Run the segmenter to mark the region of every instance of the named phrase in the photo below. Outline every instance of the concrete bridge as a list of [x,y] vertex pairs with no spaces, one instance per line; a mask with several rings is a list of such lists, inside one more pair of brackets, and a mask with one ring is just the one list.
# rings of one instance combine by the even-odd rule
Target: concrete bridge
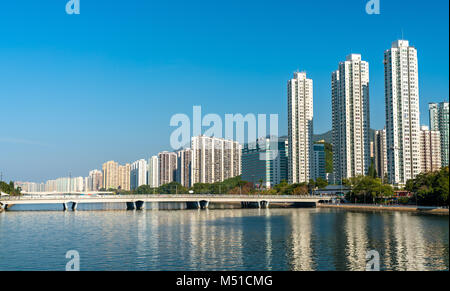
[[0,197],[0,207],[6,210],[13,205],[55,204],[62,204],[64,210],[68,210],[70,205],[71,210],[76,210],[79,204],[92,203],[125,203],[128,210],[144,210],[146,202],[175,202],[186,203],[187,208],[192,209],[207,209],[210,203],[240,203],[242,208],[268,208],[271,203],[292,203],[306,207],[315,207],[319,201],[329,201],[335,197],[329,196],[309,196],[281,195],[231,195],[227,194],[219,195],[191,194],[163,195],[165,194],[149,195],[74,195],[56,195],[53,192],[52,195],[36,195],[14,196],[4,196]]

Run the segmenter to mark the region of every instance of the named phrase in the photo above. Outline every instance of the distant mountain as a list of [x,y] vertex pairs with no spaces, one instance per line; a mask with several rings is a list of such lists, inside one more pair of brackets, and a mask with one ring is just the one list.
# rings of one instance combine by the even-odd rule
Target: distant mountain
[[313,137],[313,142],[315,142],[323,140],[327,143],[332,143],[332,132],[331,130],[322,134],[314,134]]
[[[313,137],[313,142],[317,142],[318,141],[323,140],[327,143],[333,144],[332,143],[332,132],[331,130],[321,134],[314,134]],[[370,141],[374,141],[374,136],[375,130],[371,129],[370,130]]]

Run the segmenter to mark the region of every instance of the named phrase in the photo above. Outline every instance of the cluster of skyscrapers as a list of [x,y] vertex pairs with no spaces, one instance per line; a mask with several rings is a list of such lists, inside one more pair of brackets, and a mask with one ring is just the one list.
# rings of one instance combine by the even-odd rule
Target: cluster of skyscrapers
[[211,183],[220,182],[241,175],[241,166],[242,146],[237,142],[220,138],[203,136],[192,137],[191,147],[174,152],[163,151],[147,160],[141,159],[130,164],[121,165],[114,161],[108,161],[102,165],[102,170],[92,170],[88,177],[62,178],[41,183],[16,182],[16,186],[20,186],[24,192],[81,192],[117,189],[127,191],[133,190],[143,185],[148,185],[153,188],[173,182],[178,182],[183,186],[188,188],[197,183]]
[[[448,165],[448,153],[449,119],[448,102],[430,104],[430,128],[420,126],[418,65],[416,49],[405,40],[398,40],[384,53],[386,122],[385,129],[376,131],[373,144],[373,150],[371,154],[369,95],[369,64],[358,54],[352,54],[338,64],[338,69],[331,74],[332,123],[332,133],[334,178],[339,183],[344,179],[367,174],[373,160],[378,175],[394,185],[402,185],[422,172],[434,171]],[[317,173],[313,160],[312,128],[313,124],[312,108],[313,100],[313,81],[307,78],[306,73],[295,73],[293,79],[288,82],[289,174],[289,183],[306,182],[312,177],[312,173]]]
[[379,177],[394,185],[402,185],[422,172],[435,171],[449,164],[449,102],[429,103],[430,127],[420,126],[418,62],[416,49],[405,40],[397,40],[384,54],[385,78],[385,129],[377,130],[371,138],[369,99],[370,101],[369,63],[363,60],[360,54],[351,54],[338,64],[337,70],[331,73],[333,173],[325,173],[325,153],[324,144],[313,144],[313,81],[303,72],[296,72],[287,85],[288,117],[288,138],[274,137],[263,138],[242,146],[237,142],[214,137],[201,136],[193,137],[189,148],[173,152],[161,152],[148,160],[142,159],[129,164],[121,165],[113,161],[104,163],[101,170],[92,170],[88,177],[62,178],[41,183],[16,183],[27,192],[97,191],[101,189],[112,189],[133,190],[144,184],[154,188],[176,181],[188,188],[197,183],[213,183],[222,181],[242,174],[242,179],[269,188],[285,180],[292,184],[323,178],[332,183],[340,183],[344,179],[368,174],[370,166],[373,165]]

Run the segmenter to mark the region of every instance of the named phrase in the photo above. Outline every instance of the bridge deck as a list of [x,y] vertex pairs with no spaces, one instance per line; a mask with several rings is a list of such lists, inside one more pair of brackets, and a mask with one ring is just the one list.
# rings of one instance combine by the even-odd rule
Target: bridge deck
[[191,202],[206,201],[214,203],[241,202],[257,202],[266,201],[272,203],[284,203],[307,202],[317,202],[321,200],[329,200],[334,198],[330,196],[300,196],[286,195],[284,196],[276,195],[199,195],[189,194],[191,195],[113,195],[91,196],[67,195],[39,195],[14,197],[14,196],[0,198],[0,204],[13,204],[17,205],[22,204],[53,204],[74,202],[79,203],[104,203],[135,202],[139,201],[148,202]]

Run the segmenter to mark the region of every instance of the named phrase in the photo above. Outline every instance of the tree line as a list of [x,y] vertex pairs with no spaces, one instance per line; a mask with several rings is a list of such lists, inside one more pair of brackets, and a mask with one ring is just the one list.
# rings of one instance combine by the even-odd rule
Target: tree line
[[15,196],[17,196],[21,194],[21,189],[18,187],[19,188],[15,188],[14,184],[11,180],[9,184],[5,182],[1,181],[0,182],[0,191],[7,194]]
[[280,184],[276,185],[270,189],[264,186],[264,181],[262,180],[257,184],[242,180],[241,176],[237,176],[223,181],[209,184],[207,183],[197,183],[192,186],[194,187],[187,188],[177,182],[172,182],[156,188],[153,188],[148,185],[143,185],[132,191],[127,191],[112,189],[107,190],[119,194],[131,194],[135,195],[146,194],[186,194],[190,193],[195,194],[245,194],[290,195],[309,195],[314,189],[326,187],[328,184],[326,180],[319,178],[315,181],[310,179],[309,183],[289,184],[284,179]]

